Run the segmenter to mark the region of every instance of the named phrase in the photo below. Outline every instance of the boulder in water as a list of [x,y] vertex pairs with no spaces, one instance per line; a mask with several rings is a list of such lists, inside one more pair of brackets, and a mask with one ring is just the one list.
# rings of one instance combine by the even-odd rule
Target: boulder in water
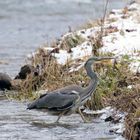
[[12,86],[11,81],[12,80],[9,75],[4,73],[0,73],[0,90],[4,90],[2,91],[6,90],[10,90]]

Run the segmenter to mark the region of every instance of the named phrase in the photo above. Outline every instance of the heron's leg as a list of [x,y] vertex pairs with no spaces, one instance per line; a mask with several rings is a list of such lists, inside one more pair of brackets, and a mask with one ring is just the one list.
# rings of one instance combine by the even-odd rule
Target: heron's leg
[[64,112],[60,113],[56,121],[56,123],[59,123],[60,118],[64,115],[66,111],[62,111]]
[[86,119],[82,113],[80,108],[78,108],[78,111],[81,117],[85,123],[91,122],[90,121]]

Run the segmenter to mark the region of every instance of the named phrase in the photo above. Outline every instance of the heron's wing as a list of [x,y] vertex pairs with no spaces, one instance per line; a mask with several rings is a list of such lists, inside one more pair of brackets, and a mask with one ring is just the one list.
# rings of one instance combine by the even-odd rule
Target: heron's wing
[[47,95],[49,93],[47,93],[40,95],[39,99],[40,98],[41,98]]
[[62,92],[58,91],[54,91],[56,92],[52,92],[48,94],[43,95],[38,99],[32,103],[28,106],[28,109],[34,109],[32,108],[41,109],[45,108],[47,109],[58,110],[62,110],[67,109],[72,107],[79,98],[78,94],[74,91],[68,92],[67,93],[63,91],[64,92],[60,91]]

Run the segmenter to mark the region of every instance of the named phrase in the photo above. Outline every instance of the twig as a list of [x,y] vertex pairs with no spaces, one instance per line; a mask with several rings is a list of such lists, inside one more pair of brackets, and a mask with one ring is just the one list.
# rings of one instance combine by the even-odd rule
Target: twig
[[104,9],[104,13],[103,17],[101,21],[101,30],[100,39],[102,40],[104,29],[105,18],[107,13],[107,11],[109,0],[106,0],[105,8]]

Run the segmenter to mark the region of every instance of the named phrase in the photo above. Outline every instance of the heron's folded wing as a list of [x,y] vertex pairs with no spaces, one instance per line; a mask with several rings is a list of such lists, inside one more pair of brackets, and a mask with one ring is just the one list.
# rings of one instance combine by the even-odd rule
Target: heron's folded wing
[[67,109],[72,107],[78,99],[79,97],[76,93],[72,91],[67,93],[63,92],[59,92],[60,91],[56,92],[53,92],[45,95],[35,101],[34,102],[30,104],[28,108],[30,109],[30,106],[32,106],[32,108],[42,109],[44,108],[58,110],[62,110]]

